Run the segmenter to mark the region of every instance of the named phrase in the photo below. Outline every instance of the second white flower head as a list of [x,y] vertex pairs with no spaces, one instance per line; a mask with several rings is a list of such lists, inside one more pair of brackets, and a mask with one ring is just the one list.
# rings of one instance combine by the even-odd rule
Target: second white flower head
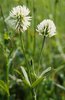
[[14,7],[11,11],[8,18],[6,20],[9,25],[10,23],[10,25],[12,28],[18,30],[16,31],[21,31],[22,32],[26,31],[29,26],[30,26],[30,22],[31,18],[29,15],[30,11],[27,7],[26,9],[26,6],[16,6],[18,7]]
[[52,20],[48,19],[43,20],[39,25],[38,24],[36,31],[37,29],[37,33],[38,31],[41,36],[42,34],[50,37],[54,36],[56,33],[56,29],[55,25]]

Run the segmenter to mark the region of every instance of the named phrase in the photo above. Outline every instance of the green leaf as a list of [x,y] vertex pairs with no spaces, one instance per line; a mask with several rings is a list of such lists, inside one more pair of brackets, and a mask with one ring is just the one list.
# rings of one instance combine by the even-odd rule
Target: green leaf
[[65,92],[65,87],[57,83],[53,82],[53,84],[62,90],[64,90]]
[[34,81],[31,87],[33,88],[37,86],[43,79],[43,77],[39,77],[35,82]]
[[22,76],[21,72],[16,69],[13,70],[22,77]]
[[9,34],[7,33],[4,34],[4,39],[8,40],[9,39],[11,38],[7,35]]
[[65,69],[65,66],[63,65],[59,66],[58,68],[54,69],[55,73],[57,73],[62,70],[63,70],[64,67]]
[[27,85],[31,86],[27,73],[24,68],[24,67],[21,66],[21,69],[25,79],[24,81]]
[[51,70],[51,67],[48,68],[44,71],[42,73],[37,79],[35,82],[34,81],[31,87],[33,88],[37,86],[41,81],[42,83],[43,78],[43,74],[44,75]]
[[14,81],[14,83],[18,82],[16,83],[21,83],[22,81],[22,80],[18,78],[14,75],[11,75],[10,73],[9,77]]
[[9,90],[7,84],[5,84],[5,82],[1,80],[0,81],[0,87],[9,95],[10,95],[9,92]]
[[47,68],[46,70],[44,70],[40,76],[41,77],[51,70],[51,67]]
[[[25,80],[27,79],[24,79],[20,81],[23,82],[28,86],[30,86],[30,83],[29,85],[28,81]],[[21,72],[16,69],[14,71],[21,76],[22,79],[23,77],[22,75]]]

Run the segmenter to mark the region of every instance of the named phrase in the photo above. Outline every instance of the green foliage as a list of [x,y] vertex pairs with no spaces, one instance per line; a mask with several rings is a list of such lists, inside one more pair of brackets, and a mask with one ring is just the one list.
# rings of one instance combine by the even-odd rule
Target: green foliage
[[4,81],[0,80],[0,88],[2,88],[4,92],[8,94],[9,95],[10,95],[9,92],[8,86],[7,85]]
[[[8,98],[5,100],[22,100],[30,100],[37,98],[37,100],[65,100],[65,0],[0,0],[0,100],[4,100],[4,98]],[[27,5],[27,6],[30,10],[30,13],[32,17],[32,20],[30,28],[25,33],[24,32],[20,38],[19,33],[17,33],[9,28],[5,22],[5,19],[9,14],[12,8],[18,5],[24,5],[22,4]],[[49,19],[49,18],[53,20],[55,22],[57,30],[57,35],[54,37],[50,38],[46,38],[46,39],[42,53],[40,58],[39,58],[42,45],[43,37],[38,35],[36,31],[37,24],[44,19]],[[24,49],[23,51],[22,49],[22,45]],[[22,42],[21,40],[22,37]],[[33,97],[34,94],[34,98]]]

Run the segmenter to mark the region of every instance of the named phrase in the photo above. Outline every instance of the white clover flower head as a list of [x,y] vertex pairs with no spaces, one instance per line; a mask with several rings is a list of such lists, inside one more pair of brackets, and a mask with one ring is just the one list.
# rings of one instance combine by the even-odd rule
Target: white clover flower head
[[13,8],[10,13],[8,17],[6,19],[6,24],[7,22],[9,26],[19,32],[23,32],[27,30],[27,29],[30,25],[30,23],[31,17],[29,15],[30,11],[27,7],[23,5],[24,6],[18,6]]
[[37,27],[36,31],[39,32],[40,35],[44,34],[43,35],[51,37],[55,35],[56,33],[56,29],[55,25],[53,21],[49,19],[46,19],[42,21]]

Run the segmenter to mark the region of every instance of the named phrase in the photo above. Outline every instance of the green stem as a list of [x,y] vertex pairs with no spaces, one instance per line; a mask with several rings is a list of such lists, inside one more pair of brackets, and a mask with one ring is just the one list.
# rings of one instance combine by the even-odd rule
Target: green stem
[[1,5],[0,4],[0,9],[1,15],[3,19],[4,26],[6,30],[7,31],[8,31],[7,24],[6,26],[5,20],[2,9]]
[[22,37],[22,33],[20,31],[20,46],[24,54],[24,49]]
[[44,45],[46,37],[45,34],[44,36],[41,49],[39,59],[39,65],[40,63],[41,58]]
[[[9,81],[8,83],[9,79],[9,67],[7,63],[6,65],[6,83],[8,87],[8,91],[9,89]],[[6,95],[7,100],[9,100],[9,94]],[[8,61],[7,60],[7,62],[8,62]]]
[[32,89],[32,100],[37,100],[37,98],[36,94],[35,89]]
[[35,15],[36,15],[35,11],[36,13],[35,4],[34,0],[32,0],[33,10],[33,22],[34,34],[34,43],[33,48],[33,52],[34,62],[35,60],[35,50],[36,44],[36,40],[35,27],[36,22]]
[[26,64],[26,66],[28,61],[25,54],[25,52],[23,42],[22,33],[20,31],[20,45],[24,55]]
[[9,75],[9,69],[7,64],[6,69],[6,82],[8,85]]
[[7,95],[6,99],[9,100],[11,99],[8,98],[10,98],[8,94]]
[[[25,52],[28,53],[28,29],[26,32],[26,41]],[[30,1],[26,0],[26,4],[28,7],[29,2]]]
[[26,4],[28,7],[28,0],[26,0]]

